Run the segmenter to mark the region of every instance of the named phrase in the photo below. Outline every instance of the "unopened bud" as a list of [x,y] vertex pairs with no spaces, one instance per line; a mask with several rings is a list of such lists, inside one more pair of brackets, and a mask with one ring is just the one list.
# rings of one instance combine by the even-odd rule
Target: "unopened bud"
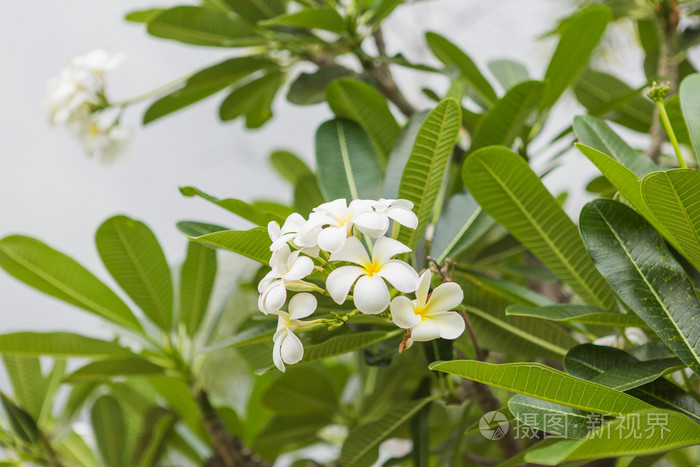
[[647,96],[654,102],[663,102],[670,90],[670,82],[663,82],[658,85],[655,80],[647,92]]

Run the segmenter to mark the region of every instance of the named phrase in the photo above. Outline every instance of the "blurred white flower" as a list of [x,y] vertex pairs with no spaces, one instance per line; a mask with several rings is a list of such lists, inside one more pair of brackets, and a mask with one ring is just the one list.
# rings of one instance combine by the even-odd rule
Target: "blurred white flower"
[[276,312],[284,305],[287,295],[287,290],[286,286],[288,282],[299,281],[310,274],[313,270],[314,265],[312,259],[306,256],[300,256],[300,251],[296,251],[292,252],[288,244],[284,244],[272,257],[270,261],[271,270],[260,282],[258,286],[258,290],[260,294],[258,301],[258,308],[265,314]]
[[426,271],[420,277],[420,284],[415,293],[417,299],[411,300],[404,296],[398,296],[391,301],[391,308],[392,320],[398,327],[411,330],[411,334],[407,341],[407,348],[415,341],[427,341],[439,338],[448,339],[456,339],[465,331],[465,324],[463,319],[457,312],[449,311],[461,304],[463,297],[463,292],[460,286],[453,282],[444,283],[435,288],[432,293],[428,294],[431,282],[431,271]]
[[341,250],[332,254],[330,261],[348,261],[359,266],[343,266],[334,270],[329,274],[326,284],[328,292],[334,301],[339,304],[344,303],[351,288],[354,283],[353,300],[356,307],[359,311],[369,314],[378,314],[382,312],[389,306],[390,294],[385,280],[402,293],[407,293],[415,291],[418,285],[418,275],[412,267],[403,261],[392,259],[396,254],[407,253],[412,250],[396,240],[386,237],[381,237],[377,239],[374,245],[371,259],[360,240],[355,237],[349,237]]
[[103,161],[110,161],[120,154],[125,151],[132,137],[133,133],[130,128],[120,127],[116,116],[107,112],[102,112],[92,114],[83,119],[70,122],[67,125],[68,129],[79,139],[85,151],[90,155],[99,155]]
[[278,369],[283,372],[285,371],[285,364],[292,365],[299,362],[303,357],[304,352],[303,345],[300,339],[295,335],[293,331],[302,326],[308,325],[300,320],[309,316],[315,311],[317,304],[316,298],[311,293],[299,293],[290,300],[289,307],[289,312],[281,311],[277,311],[278,319],[278,323],[276,332],[273,337],[274,346],[273,349],[273,362]]
[[125,60],[126,56],[125,54],[121,53],[116,54],[107,49],[101,48],[89,52],[83,55],[74,57],[70,62],[70,66],[76,69],[99,74],[117,68]]
[[385,233],[389,225],[387,217],[373,211],[372,206],[373,200],[352,200],[348,206],[346,199],[338,199],[323,204],[315,208],[310,216],[303,234],[300,236],[301,246],[309,246],[314,236],[320,249],[333,253],[341,250],[354,224],[363,233],[373,238],[377,238]]

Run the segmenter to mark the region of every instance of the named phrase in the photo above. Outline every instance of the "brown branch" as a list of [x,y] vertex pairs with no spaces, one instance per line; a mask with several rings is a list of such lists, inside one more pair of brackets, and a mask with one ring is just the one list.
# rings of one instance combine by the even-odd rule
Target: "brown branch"
[[[669,81],[669,96],[677,92],[678,82],[678,64],[676,56],[677,48],[677,28],[680,17],[680,10],[677,1],[672,0],[665,5],[656,4],[656,20],[660,37],[659,61],[657,67],[657,78]],[[664,129],[659,120],[658,109],[655,107],[650,131],[651,141],[648,154],[653,161],[658,163],[661,155],[662,146],[667,137]]]

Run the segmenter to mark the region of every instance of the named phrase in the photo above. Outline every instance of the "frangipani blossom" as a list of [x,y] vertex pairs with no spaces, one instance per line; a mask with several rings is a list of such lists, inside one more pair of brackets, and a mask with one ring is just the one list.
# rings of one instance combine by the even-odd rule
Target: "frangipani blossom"
[[[376,201],[372,201],[372,206],[374,209],[374,213],[382,215],[408,228],[415,229],[418,225],[418,219],[416,215],[412,210],[414,205],[411,201],[400,199],[390,199],[388,200],[383,198]],[[361,223],[364,219],[365,214],[358,215],[357,222]]]
[[115,114],[103,111],[98,113],[94,113],[88,116],[83,119],[72,121],[67,124],[68,129],[78,137],[86,153],[91,156],[95,155],[99,155],[103,161],[110,161],[125,150],[132,136],[133,132],[129,128],[125,128],[120,126]]
[[299,293],[290,300],[289,307],[289,312],[281,311],[277,311],[278,319],[278,323],[276,332],[273,337],[274,346],[273,349],[273,362],[278,369],[283,372],[285,371],[285,364],[291,365],[299,362],[303,357],[304,352],[303,345],[300,339],[295,335],[293,331],[300,327],[309,324],[298,320],[309,317],[315,310],[317,306],[317,300],[311,293]]
[[461,335],[465,329],[464,319],[456,312],[450,310],[460,305],[463,299],[463,292],[460,286],[453,282],[444,283],[435,288],[432,293],[428,294],[431,282],[431,271],[425,271],[420,278],[420,284],[415,292],[416,300],[411,300],[404,296],[398,296],[391,301],[392,320],[398,327],[411,330],[411,334],[408,340],[408,347],[415,341],[427,341],[439,338],[450,339],[455,339]]
[[385,233],[389,225],[387,217],[372,211],[372,200],[354,200],[348,205],[345,199],[338,199],[318,206],[310,216],[304,234],[300,236],[301,245],[306,247],[309,243],[309,239],[317,233],[316,243],[322,250],[334,253],[342,249],[354,224],[363,233],[373,238],[377,238]]
[[285,303],[287,296],[287,290],[286,285],[291,282],[299,281],[310,274],[313,270],[314,265],[312,259],[306,256],[301,256],[299,251],[292,252],[288,244],[284,244],[277,253],[273,255],[270,261],[270,265],[273,269],[259,282],[258,289],[260,295],[258,301],[258,308],[265,314],[272,313],[280,309]]
[[318,248],[313,241],[307,245],[300,245],[297,239],[304,229],[307,221],[298,213],[292,213],[287,218],[281,228],[277,222],[273,221],[268,223],[268,234],[272,242],[270,249],[275,254],[282,246],[291,242],[294,246],[301,247],[301,252],[309,256],[316,257],[319,253]]
[[326,284],[328,292],[334,301],[339,304],[344,303],[350,290],[354,285],[353,300],[357,309],[363,313],[370,314],[378,314],[382,312],[389,306],[390,298],[390,293],[385,280],[402,293],[413,292],[418,285],[418,275],[412,267],[403,261],[392,259],[396,254],[407,253],[412,250],[396,240],[386,237],[381,237],[377,239],[374,245],[371,259],[360,240],[355,237],[349,237],[341,250],[332,254],[330,261],[348,261],[359,266],[343,266],[334,270],[329,274]]

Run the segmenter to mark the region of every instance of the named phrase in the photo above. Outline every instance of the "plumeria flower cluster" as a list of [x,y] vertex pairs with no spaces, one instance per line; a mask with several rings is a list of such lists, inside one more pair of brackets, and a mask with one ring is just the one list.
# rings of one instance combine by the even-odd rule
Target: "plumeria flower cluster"
[[104,160],[110,160],[123,151],[131,137],[132,131],[119,125],[119,111],[110,107],[105,91],[105,73],[119,66],[125,58],[123,54],[115,54],[105,49],[98,49],[81,56],[74,57],[66,67],[47,82],[47,98],[44,104],[51,124],[64,126],[79,139],[88,155],[98,155]]
[[[390,316],[394,324],[408,332],[400,350],[410,347],[413,341],[426,341],[438,338],[455,339],[466,329],[462,317],[453,309],[461,304],[463,297],[461,288],[453,282],[441,284],[430,293],[431,273],[427,270],[420,275],[412,266],[396,257],[411,252],[410,248],[396,240],[400,228],[415,229],[419,223],[411,202],[406,200],[354,200],[338,199],[315,207],[307,220],[298,213],[291,214],[281,227],[277,222],[270,222],[268,228],[271,244],[270,270],[258,284],[259,297],[258,306],[261,312],[278,316],[277,330],[274,335],[273,361],[278,370],[285,371],[285,365],[292,365],[302,360],[304,352],[302,342],[294,332],[305,326],[328,325],[331,329],[357,314]],[[355,310],[335,320],[322,319],[301,321],[315,313],[318,303],[314,293],[327,296],[340,306],[351,300]],[[289,292],[296,293],[288,302]],[[415,299],[408,298],[405,294],[414,295]],[[309,278],[315,271],[314,282]]]

